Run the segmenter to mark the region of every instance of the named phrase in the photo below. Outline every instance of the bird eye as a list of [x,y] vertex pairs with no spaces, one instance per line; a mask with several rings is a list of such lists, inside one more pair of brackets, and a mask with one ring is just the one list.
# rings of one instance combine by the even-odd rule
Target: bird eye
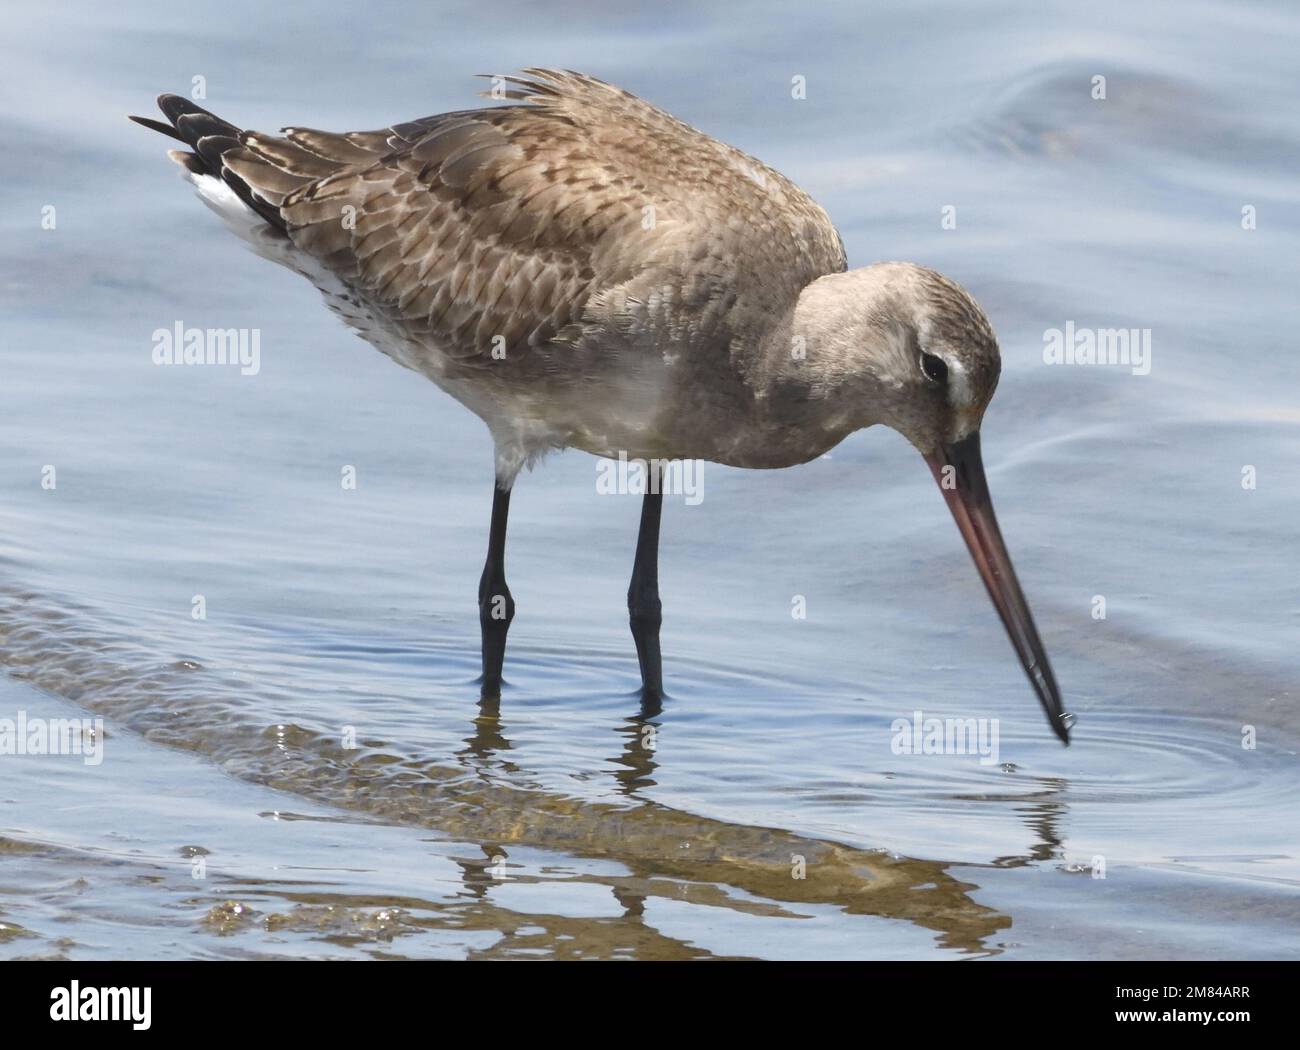
[[948,376],[948,368],[943,359],[935,355],[922,352],[920,359],[921,368],[926,378],[940,385],[946,383]]

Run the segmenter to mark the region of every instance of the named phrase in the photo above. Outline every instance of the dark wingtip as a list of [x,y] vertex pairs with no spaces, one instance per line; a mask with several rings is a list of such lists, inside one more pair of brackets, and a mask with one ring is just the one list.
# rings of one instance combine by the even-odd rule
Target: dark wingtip
[[160,110],[173,122],[184,113],[198,108],[186,98],[170,93],[165,93],[158,95],[156,101]]

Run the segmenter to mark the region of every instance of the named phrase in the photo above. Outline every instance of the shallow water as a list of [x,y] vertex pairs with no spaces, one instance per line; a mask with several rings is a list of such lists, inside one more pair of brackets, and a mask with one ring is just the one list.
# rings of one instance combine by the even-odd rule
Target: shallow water
[[[255,5],[135,6],[129,15],[73,4],[9,20],[4,95],[3,382],[0,395],[0,717],[102,717],[105,758],[0,755],[0,956],[1269,957],[1300,957],[1297,830],[1300,646],[1298,359],[1289,346],[1296,274],[1297,16],[1280,6],[1198,5],[937,9],[923,24],[910,5],[806,13],[769,3],[744,20],[694,11],[531,24],[527,4],[412,14],[392,5],[343,8],[288,54],[276,48],[278,16]],[[1004,375],[983,435],[1001,521],[1077,725],[1070,750],[1052,739],[923,464],[896,434],[868,430],[806,467],[766,474],[706,466],[703,503],[668,502],[661,559],[668,702],[643,712],[623,602],[639,510],[637,498],[597,496],[595,459],[567,453],[520,480],[512,506],[509,580],[518,603],[500,706],[478,705],[476,587],[492,487],[487,433],[466,411],[342,330],[303,281],[249,255],[192,197],[162,156],[166,143],[121,119],[205,75],[209,107],[247,126],[368,127],[472,103],[471,73],[540,64],[589,69],[780,167],[824,203],[841,228],[852,264],[908,257],[952,274],[982,300],[1002,338]],[[184,324],[261,329],[261,372],[153,366],[151,331]],[[1151,329],[1152,371],[1043,364],[1043,332],[1066,325]],[[891,723],[914,713],[998,720],[997,758],[893,753]],[[808,77],[808,99],[789,99],[791,76]],[[1089,97],[1094,74],[1107,76],[1107,99]]]

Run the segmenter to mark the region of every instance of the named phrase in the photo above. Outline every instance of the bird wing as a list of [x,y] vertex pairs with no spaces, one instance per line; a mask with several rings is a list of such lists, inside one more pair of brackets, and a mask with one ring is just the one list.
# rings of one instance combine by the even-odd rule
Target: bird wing
[[523,77],[496,77],[489,96],[509,101],[500,107],[443,114],[372,132],[333,134],[305,128],[286,128],[280,137],[241,131],[175,95],[159,101],[179,135],[157,122],[144,122],[182,138],[255,209],[410,335],[469,363],[598,335],[652,336],[657,343],[706,339],[734,344],[782,313],[810,280],[845,267],[842,243],[825,212],[783,176],[742,152],[724,145],[625,91],[582,74],[530,68]]

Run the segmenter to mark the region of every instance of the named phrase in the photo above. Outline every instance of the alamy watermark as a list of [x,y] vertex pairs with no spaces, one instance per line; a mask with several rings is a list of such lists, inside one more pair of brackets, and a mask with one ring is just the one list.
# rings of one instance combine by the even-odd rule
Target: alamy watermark
[[942,754],[947,755],[978,755],[980,765],[999,765],[999,721],[995,718],[926,717],[920,710],[914,712],[911,720],[897,718],[891,724],[891,752],[896,755]]
[[1121,365],[1130,367],[1132,374],[1144,376],[1150,374],[1152,362],[1152,341],[1150,328],[1077,328],[1073,321],[1067,321],[1064,329],[1052,328],[1044,330],[1043,360],[1045,364],[1090,365]]
[[81,755],[86,766],[98,766],[103,760],[103,718],[56,718],[28,717],[26,710],[19,710],[14,718],[0,717],[0,757],[11,755]]
[[119,987],[81,986],[79,981],[74,979],[66,986],[55,986],[50,993],[51,1003],[49,1014],[52,1021],[92,1021],[131,1022],[133,1030],[148,1030],[151,1025],[151,987]]
[[171,329],[161,328],[154,330],[151,337],[153,342],[152,357],[154,365],[238,365],[243,376],[257,375],[260,371],[260,328],[208,328],[186,327],[183,321],[177,320]]
[[650,494],[681,495],[686,505],[697,506],[703,501],[703,460],[629,459],[625,452],[620,451],[616,459],[601,459],[597,461],[597,494],[641,495]]

